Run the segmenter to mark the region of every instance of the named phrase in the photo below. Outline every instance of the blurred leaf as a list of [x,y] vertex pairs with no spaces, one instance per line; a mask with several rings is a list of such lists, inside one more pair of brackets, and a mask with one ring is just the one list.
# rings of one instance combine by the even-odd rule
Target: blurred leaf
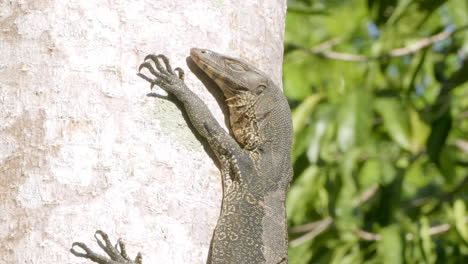
[[381,176],[381,170],[380,163],[378,160],[372,159],[368,159],[368,160],[364,162],[364,164],[361,169],[359,175],[359,183],[361,187],[361,189],[365,189],[376,184],[380,182]]
[[464,242],[468,244],[468,235],[467,220],[466,207],[465,203],[461,200],[457,199],[454,204],[454,208],[455,226],[458,232],[462,238],[463,238]]
[[397,175],[397,170],[394,165],[384,160],[380,160],[380,170],[381,174],[380,183],[384,185],[391,184],[389,183],[393,182]]
[[305,15],[325,15],[329,14],[325,11],[327,10],[313,8],[309,7],[301,6],[297,5],[295,6],[289,6],[288,8],[288,12],[300,14]]
[[288,251],[288,255],[290,256],[289,261],[290,264],[296,264],[309,263],[313,256],[315,252],[316,253],[312,246],[313,246],[314,242],[313,240],[310,240],[296,247],[290,247]]
[[310,126],[307,126],[306,128],[302,130],[295,133],[295,136],[293,142],[292,159],[293,163],[296,163],[301,156],[308,147],[312,136],[314,127]]
[[422,247],[424,255],[425,263],[432,264],[430,263],[435,263],[436,259],[435,253],[434,250],[434,245],[431,239],[429,222],[427,218],[423,217],[421,220],[421,231]]
[[459,86],[468,81],[468,59],[463,59],[465,60],[461,61],[461,66],[449,79],[446,86],[443,88],[451,90]]
[[336,249],[331,261],[328,263],[333,264],[348,264],[359,263],[360,261],[360,253],[357,249],[353,251],[353,247],[356,247],[356,243],[352,242],[353,243],[348,243]]
[[398,0],[382,0],[378,1],[374,0],[368,0],[368,5],[373,12],[373,17],[377,24],[382,24],[386,22],[387,20],[392,14],[398,2]]
[[353,198],[355,197],[357,189],[353,176],[355,170],[357,165],[356,161],[359,157],[360,152],[356,150],[346,152],[340,167],[341,183],[340,190],[335,209],[336,216],[340,218],[339,220],[344,222],[345,225],[353,225],[355,219],[353,215],[354,205],[355,203]]
[[316,119],[311,126],[313,129],[311,132],[311,136],[308,147],[307,152],[307,157],[311,163],[316,163],[318,160],[323,141],[324,136],[328,128],[331,124],[332,113],[334,109],[330,106],[327,106],[320,109],[319,110],[316,115]]
[[419,8],[426,10],[432,11],[436,9],[441,5],[445,3],[448,0],[418,0],[416,1],[418,4]]
[[421,120],[417,112],[413,109],[408,110],[410,117],[411,133],[412,137],[411,142],[411,150],[414,154],[415,153],[419,152],[425,145],[430,133],[430,127]]
[[[326,208],[327,203],[328,203],[326,191],[322,189],[324,181],[320,178],[321,174],[317,166],[310,166],[299,176],[295,183],[290,189],[286,202],[287,208],[287,214],[290,221],[295,224],[303,224],[311,213],[312,209],[318,210],[322,213],[324,213],[320,208]],[[314,207],[310,207],[311,203],[315,205]]]
[[292,115],[294,131],[296,135],[299,131],[302,131],[309,121],[316,105],[324,98],[323,94],[318,93],[318,94],[311,95],[306,99],[293,111]]
[[449,113],[446,113],[431,124],[432,130],[431,128],[431,133],[427,142],[427,149],[429,155],[431,159],[434,163],[439,164],[439,156],[444,146],[445,146],[448,135],[452,126],[452,119]]
[[381,261],[381,263],[386,264],[396,264],[403,263],[402,255],[403,251],[402,241],[401,237],[400,230],[397,225],[392,225],[384,228],[379,232],[381,236],[381,240],[379,241],[377,251]]
[[405,178],[404,191],[405,197],[412,197],[418,194],[418,190],[419,191],[430,183],[432,179],[430,174],[425,173],[424,166],[427,162],[427,157],[424,157],[417,160],[410,164],[406,171]]
[[404,106],[395,99],[391,98],[386,98],[384,99],[377,99],[375,105],[376,110],[380,115],[383,119],[384,125],[390,137],[403,148],[411,152],[410,136],[409,127],[408,113],[404,111]]
[[447,182],[452,183],[456,182],[456,151],[455,147],[444,147],[440,153],[438,161],[439,168],[442,174]]
[[[390,183],[381,183],[379,190],[379,197],[378,202],[373,209],[375,214],[374,218],[374,222],[378,223],[379,225],[384,226],[388,225],[395,221],[399,213],[398,209],[401,204],[401,196],[403,181],[403,176],[401,170],[395,169],[392,165],[387,166],[388,174],[392,173],[393,179]],[[385,176],[385,170],[384,172],[384,178]]]
[[[284,75],[284,88],[293,108],[295,125],[293,157],[295,174],[288,197],[289,224],[309,223],[333,216],[333,224],[313,239],[291,250],[290,263],[305,264],[351,263],[355,264],[408,263],[423,263],[452,264],[465,263],[468,254],[466,211],[467,198],[459,182],[465,182],[468,157],[460,142],[468,141],[468,0],[436,1],[424,0],[342,1],[289,0],[289,4],[301,6],[306,13],[313,10],[326,10],[327,15],[305,15],[289,11],[286,20]],[[413,50],[415,54],[399,57],[388,57],[359,62],[341,61],[340,56],[351,54],[375,57],[395,49]],[[456,33],[425,48],[413,49],[439,32],[456,29]],[[433,234],[437,225],[445,226],[450,223],[454,226],[449,231]],[[356,233],[356,229],[371,233]]]
[[307,152],[307,156],[310,162],[313,163],[317,163],[319,156],[321,144],[321,140],[327,128],[328,121],[321,119],[323,120],[318,120],[315,125],[314,135],[309,145]]
[[450,16],[452,19],[454,24],[457,25],[464,25],[468,24],[468,18],[467,14],[468,6],[468,2],[465,0],[450,0],[452,1],[448,1],[446,7],[447,5],[448,12],[452,15]]
[[295,51],[290,53],[287,61],[285,57],[284,68],[283,73],[285,77],[284,82],[284,89],[285,95],[289,98],[293,100],[303,100],[312,94],[313,80],[316,78],[310,72],[311,63],[309,59],[308,59],[303,56],[297,56],[303,52],[299,51]]
[[357,143],[367,141],[370,130],[372,118],[371,106],[368,102],[372,99],[361,89],[357,89],[344,96],[342,99],[343,103],[341,104],[337,119],[337,124],[338,128],[337,133],[337,139],[340,150],[345,151]]

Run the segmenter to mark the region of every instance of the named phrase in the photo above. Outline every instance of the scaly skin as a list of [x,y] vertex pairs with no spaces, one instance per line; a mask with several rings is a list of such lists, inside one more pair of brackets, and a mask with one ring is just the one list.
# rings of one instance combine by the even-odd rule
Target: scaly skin
[[[207,263],[211,264],[258,263],[278,264],[287,262],[287,230],[285,204],[286,193],[292,174],[290,155],[292,139],[292,123],[288,104],[280,89],[262,72],[245,62],[210,51],[193,48],[190,53],[192,59],[211,79],[215,81],[224,94],[230,115],[230,124],[234,137],[224,131],[198,96],[188,89],[183,80],[184,74],[180,68],[172,69],[167,58],[162,55],[148,55],[139,69],[146,68],[154,76],[151,78],[139,73],[140,77],[172,94],[183,104],[192,124],[207,141],[221,164],[223,191],[222,209],[214,232]],[[87,253],[79,253],[72,248],[72,253],[101,264],[142,264],[140,255],[133,261],[128,258],[123,243],[119,240],[120,251],[110,245],[106,234],[98,230],[106,243],[98,242],[111,259],[104,257],[91,251],[82,243],[73,243]],[[149,61],[154,63],[155,69]]]

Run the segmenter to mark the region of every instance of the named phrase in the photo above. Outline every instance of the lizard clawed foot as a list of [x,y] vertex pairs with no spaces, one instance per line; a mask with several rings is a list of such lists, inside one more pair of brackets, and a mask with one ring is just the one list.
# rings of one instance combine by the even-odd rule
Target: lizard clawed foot
[[[126,252],[126,248],[124,244],[121,239],[118,239],[117,243],[114,247],[111,243],[107,234],[100,230],[95,232],[95,237],[99,246],[105,251],[108,257],[100,255],[94,252],[86,246],[86,244],[79,242],[74,242],[70,251],[75,256],[89,259],[96,263],[103,264],[142,264],[142,257],[140,252],[135,259],[136,260],[131,260],[128,256]],[[85,253],[77,252],[74,247],[78,247],[82,249]],[[99,239],[98,234],[100,237]]]
[[[184,77],[184,71],[178,67],[173,70],[171,66],[167,57],[161,54],[159,55],[147,55],[144,60],[146,61],[140,65],[138,71],[139,71],[138,76],[142,78],[151,83],[151,90],[155,84],[156,85],[169,92],[176,88],[183,83]],[[146,68],[155,78],[151,78],[139,72],[144,68]],[[156,70],[153,66],[148,60],[152,61],[155,64]],[[160,60],[164,63],[164,67],[163,65]]]

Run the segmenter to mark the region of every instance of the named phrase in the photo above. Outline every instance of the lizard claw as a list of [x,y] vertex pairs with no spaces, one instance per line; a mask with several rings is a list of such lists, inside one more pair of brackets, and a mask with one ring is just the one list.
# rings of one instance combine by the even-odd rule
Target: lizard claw
[[[151,90],[155,85],[165,90],[169,93],[173,93],[175,90],[186,89],[185,85],[183,84],[184,76],[184,71],[178,67],[173,70],[167,57],[161,54],[157,55],[150,54],[145,57],[143,63],[139,66],[137,75],[147,81],[151,84]],[[143,69],[147,69],[153,77],[152,78],[142,73],[140,73]]]
[[[92,251],[86,244],[79,242],[74,242],[70,251],[75,256],[89,259],[96,263],[101,264],[142,264],[142,257],[141,253],[138,253],[134,261],[130,259],[127,254],[125,245],[119,237],[115,246],[112,245],[107,234],[100,230],[98,230],[94,235],[96,239],[97,243],[106,253],[108,257],[98,254]],[[76,247],[80,248],[84,253],[76,251],[75,248]]]
[[[151,55],[147,55],[144,59],[144,61],[150,60],[153,61],[153,62],[158,70],[159,71],[162,73],[169,73],[173,74],[173,71],[171,66],[167,57],[161,54],[157,55],[149,54]],[[160,59],[164,62],[165,66],[165,68],[164,68],[159,60]]]
[[183,70],[180,68],[178,67],[173,70],[178,73],[178,75],[179,79],[184,80],[185,74]]
[[137,73],[138,76],[144,79],[150,83],[151,83],[150,89],[152,90],[155,85],[156,85],[156,81],[148,77],[143,74],[139,73]]

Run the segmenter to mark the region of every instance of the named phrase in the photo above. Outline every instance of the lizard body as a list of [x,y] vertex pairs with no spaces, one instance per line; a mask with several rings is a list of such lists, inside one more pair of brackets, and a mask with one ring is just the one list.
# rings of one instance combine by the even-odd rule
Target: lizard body
[[[230,126],[234,136],[229,135],[218,123],[198,96],[188,89],[183,80],[184,74],[180,68],[172,69],[167,58],[162,55],[148,55],[144,61],[153,61],[156,69],[148,62],[141,63],[140,70],[146,67],[154,77],[150,78],[140,73],[138,75],[152,84],[160,87],[176,97],[183,104],[191,122],[196,129],[208,142],[219,161],[222,175],[223,193],[221,212],[212,238],[207,264],[264,263],[272,264],[287,263],[287,251],[288,243],[285,204],[286,193],[292,174],[290,155],[292,136],[292,122],[288,104],[281,90],[262,72],[245,62],[207,50],[193,48],[190,53],[191,59],[222,89],[229,112]],[[88,258],[100,264],[142,263],[140,255],[133,261],[128,258],[123,243],[119,240],[120,250],[112,246],[106,234],[98,231],[105,243],[97,239],[99,244],[114,262],[109,262],[107,257],[100,256],[91,251],[81,242],[72,245],[82,248],[86,254],[71,249],[76,256]]]

